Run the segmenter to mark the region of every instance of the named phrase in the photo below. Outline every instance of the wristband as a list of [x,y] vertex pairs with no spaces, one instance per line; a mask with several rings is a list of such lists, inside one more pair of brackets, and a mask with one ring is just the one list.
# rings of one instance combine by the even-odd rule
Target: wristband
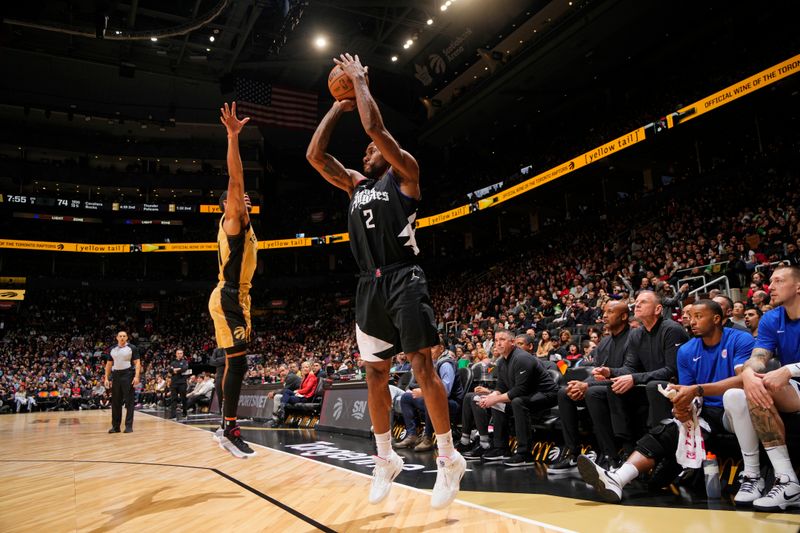
[[795,377],[800,377],[800,363],[795,363],[793,364],[787,366],[787,367],[790,371],[791,376],[797,378]]

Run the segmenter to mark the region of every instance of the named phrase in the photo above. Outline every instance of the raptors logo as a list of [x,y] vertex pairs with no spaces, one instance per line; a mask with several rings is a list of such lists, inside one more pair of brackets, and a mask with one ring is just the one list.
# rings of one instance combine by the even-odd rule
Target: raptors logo
[[249,340],[249,332],[245,327],[241,326],[237,326],[234,330],[234,337],[238,340]]
[[334,420],[339,420],[341,417],[343,411],[344,403],[342,399],[343,398],[338,398],[335,403],[333,409],[333,416]]
[[437,54],[430,54],[429,59],[430,68],[437,74],[442,74],[446,70],[446,66],[445,62],[443,58]]

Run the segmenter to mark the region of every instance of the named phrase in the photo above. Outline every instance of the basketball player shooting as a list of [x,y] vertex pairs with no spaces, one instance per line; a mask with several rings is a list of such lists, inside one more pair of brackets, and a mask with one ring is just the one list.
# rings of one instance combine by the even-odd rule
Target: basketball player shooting
[[237,411],[242,383],[247,370],[246,351],[251,335],[250,300],[249,293],[257,259],[257,240],[249,218],[250,201],[244,190],[243,169],[239,150],[238,135],[250,118],[239,120],[236,115],[236,102],[229,107],[226,102],[221,110],[221,121],[227,131],[227,164],[229,177],[227,190],[221,195],[219,203],[223,214],[219,223],[217,238],[218,246],[219,282],[210,295],[209,310],[214,323],[217,346],[225,350],[225,363],[222,388],[222,435],[215,434],[220,446],[236,457],[243,458],[254,456],[255,452],[241,437],[240,429],[237,424]]
[[[415,261],[419,251],[415,238],[415,222],[420,199],[419,166],[413,156],[404,150],[386,129],[377,105],[370,92],[366,78],[367,68],[362,65],[357,55],[344,54],[334,61],[352,81],[355,99],[336,100],[313,135],[307,151],[307,160],[326,180],[349,194],[348,227],[351,249],[360,270],[356,294],[356,335],[360,353],[367,367],[368,403],[377,449],[369,500],[373,505],[388,497],[392,482],[402,469],[403,461],[390,447],[390,417],[391,401],[388,384],[392,356],[404,351],[410,360],[436,433],[438,450],[436,482],[432,493],[431,506],[438,509],[448,506],[457,494],[466,466],[464,458],[454,449],[445,390],[432,364],[431,349],[437,338],[434,314],[424,273]],[[363,159],[363,173],[345,167],[327,151],[332,132],[341,115],[357,108],[363,128],[371,139]]]

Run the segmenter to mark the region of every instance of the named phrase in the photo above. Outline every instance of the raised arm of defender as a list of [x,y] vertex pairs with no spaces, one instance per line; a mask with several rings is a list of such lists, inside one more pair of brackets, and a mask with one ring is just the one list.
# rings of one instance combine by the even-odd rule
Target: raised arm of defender
[[250,120],[249,116],[239,121],[236,115],[236,104],[234,101],[230,108],[226,102],[221,110],[220,120],[227,130],[228,147],[227,152],[227,165],[229,177],[223,227],[226,234],[231,235],[238,235],[249,222],[249,217],[245,197],[243,170],[239,149],[238,137],[243,127]]
[[339,59],[334,58],[334,62],[339,65],[354,83],[356,100],[363,128],[375,144],[388,163],[392,166],[399,181],[400,190],[407,196],[419,199],[421,195],[419,185],[419,169],[418,164],[414,157],[400,147],[398,143],[386,129],[377,105],[369,90],[366,79],[367,70],[360,62],[357,54],[354,59],[350,54],[342,54]]
[[351,196],[354,189],[354,183],[363,177],[357,172],[346,168],[334,157],[327,152],[327,148],[330,141],[331,134],[340,116],[345,112],[351,111],[355,108],[355,104],[351,99],[341,101],[335,101],[331,108],[322,120],[312,137],[306,153],[306,157],[310,164],[331,184],[345,191]]

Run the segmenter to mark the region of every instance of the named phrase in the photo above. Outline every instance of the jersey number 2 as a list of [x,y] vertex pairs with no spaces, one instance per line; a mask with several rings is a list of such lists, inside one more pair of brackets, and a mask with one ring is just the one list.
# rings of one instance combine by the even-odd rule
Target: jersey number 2
[[366,228],[372,229],[376,227],[375,226],[373,220],[373,214],[371,209],[367,209],[362,211],[362,213],[366,218],[365,224]]

